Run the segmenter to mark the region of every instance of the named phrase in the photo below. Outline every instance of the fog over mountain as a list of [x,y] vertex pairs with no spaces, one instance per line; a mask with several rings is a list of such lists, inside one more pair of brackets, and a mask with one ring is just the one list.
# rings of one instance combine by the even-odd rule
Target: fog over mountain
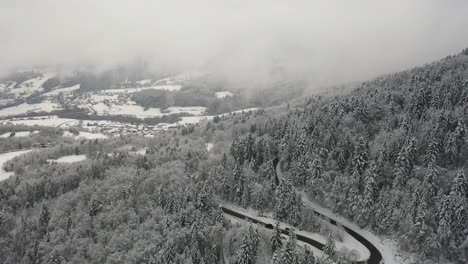
[[468,1],[438,1],[426,0],[406,1],[402,0],[392,1],[268,1],[264,0],[244,1],[219,1],[209,0],[191,1],[179,0],[171,1],[139,0],[135,1],[111,0],[94,1],[90,0],[46,0],[38,1],[16,0],[0,0],[0,74],[18,67],[27,67],[43,65],[63,65],[70,67],[86,64],[97,65],[100,70],[139,58],[147,59],[156,69],[163,67],[179,70],[190,70],[217,71],[230,77],[244,79],[268,79],[275,67],[282,67],[289,78],[307,78],[315,84],[324,85],[360,80],[426,63],[460,51],[468,42],[468,36],[464,30],[468,28]]

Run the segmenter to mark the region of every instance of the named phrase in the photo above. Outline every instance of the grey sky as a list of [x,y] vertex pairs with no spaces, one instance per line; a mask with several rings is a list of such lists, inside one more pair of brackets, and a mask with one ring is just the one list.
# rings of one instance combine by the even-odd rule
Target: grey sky
[[53,64],[77,65],[83,63],[92,63],[104,68],[128,61],[138,56],[149,58],[154,65],[163,65],[181,69],[199,69],[226,73],[234,78],[268,78],[271,67],[278,64],[285,66],[290,76],[306,76],[318,84],[330,84],[363,79],[389,72],[397,71],[434,60],[455,53],[468,46],[468,0],[403,0],[381,1],[371,0],[339,1],[321,0],[317,1],[241,0],[127,0],[0,0],[0,73],[12,67]]

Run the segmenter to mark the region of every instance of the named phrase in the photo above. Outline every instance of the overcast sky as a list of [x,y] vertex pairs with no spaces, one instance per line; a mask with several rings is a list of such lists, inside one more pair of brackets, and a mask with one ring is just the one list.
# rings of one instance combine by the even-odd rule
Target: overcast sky
[[320,84],[330,84],[365,79],[381,74],[405,69],[453,54],[468,46],[468,0],[389,0],[385,1],[371,0],[316,1],[282,0],[166,0],[0,0],[0,73],[12,67],[55,64],[76,65],[83,63],[93,63],[102,68],[111,67],[130,60],[138,56],[149,59],[155,65],[164,65],[183,70],[198,69],[228,73],[234,77],[253,78],[268,77],[269,70],[275,65],[284,66],[290,76],[306,76]]

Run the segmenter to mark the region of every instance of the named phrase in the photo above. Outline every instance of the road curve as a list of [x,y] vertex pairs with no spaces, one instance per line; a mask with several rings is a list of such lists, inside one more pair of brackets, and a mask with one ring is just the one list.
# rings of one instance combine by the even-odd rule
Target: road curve
[[[357,264],[381,264],[382,256],[379,250],[371,243],[358,233],[347,227],[343,225],[343,227],[347,233],[365,246],[369,250],[370,254],[369,260],[354,262]],[[240,212],[233,210],[222,205],[220,205],[221,210],[226,214],[234,217],[248,221],[255,224],[260,225],[268,229],[272,229],[275,227],[270,223],[266,223],[255,218],[246,215]],[[323,251],[325,245],[309,237],[296,233],[297,240],[308,244],[322,251]],[[317,212],[314,212],[319,216],[329,221],[332,225],[337,225],[336,221],[333,220]],[[280,228],[282,234],[287,235],[289,234],[289,230],[284,228]]]
[[[320,213],[315,210],[313,210],[315,214],[323,219],[328,221],[334,225],[340,224],[348,234],[358,241],[369,250],[370,256],[368,260],[364,261],[359,261],[355,264],[380,264],[382,260],[382,255],[375,245],[374,245],[363,236],[358,233],[345,225],[338,223],[334,220]],[[227,208],[221,204],[220,206],[221,210],[226,214],[234,217],[246,220],[255,224],[261,225],[268,229],[274,229],[272,224],[263,222],[259,220],[246,215],[240,212]],[[325,245],[313,239],[296,233],[297,240],[301,241],[310,245],[322,251],[323,251]],[[275,181],[278,186],[280,178],[282,178],[282,174],[280,166],[280,162],[277,157],[273,162],[274,169],[275,173]],[[287,235],[288,235],[289,231],[281,228],[281,233]]]
[[[374,264],[380,264],[382,261],[382,253],[377,249],[378,248],[363,236],[358,233],[345,225],[334,220],[320,213],[315,210],[313,210],[316,215],[328,221],[332,224],[336,226],[338,224],[344,228],[347,233],[358,241],[368,249],[370,253],[370,256],[368,260],[359,262],[357,263]],[[273,165],[274,165],[274,170],[277,178],[282,177],[281,164],[281,160],[277,157]]]

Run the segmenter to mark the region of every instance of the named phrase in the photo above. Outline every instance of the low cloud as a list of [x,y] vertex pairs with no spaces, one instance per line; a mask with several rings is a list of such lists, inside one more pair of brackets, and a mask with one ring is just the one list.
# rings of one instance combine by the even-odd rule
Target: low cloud
[[179,0],[168,1],[150,0],[43,0],[39,1],[21,0],[0,0],[0,73],[14,68],[49,65],[65,65],[69,67],[91,64],[103,69],[131,61],[137,57],[147,59],[155,68],[164,67],[179,70],[201,70],[219,73],[235,79],[254,80],[268,79],[277,74],[277,69],[288,78],[305,78],[317,85],[326,85],[359,80],[390,72],[401,70],[459,52],[468,45],[468,2],[460,0],[436,1],[432,0],[360,1],[305,1],[253,0],[249,1],[219,0],[201,0],[197,1]]

